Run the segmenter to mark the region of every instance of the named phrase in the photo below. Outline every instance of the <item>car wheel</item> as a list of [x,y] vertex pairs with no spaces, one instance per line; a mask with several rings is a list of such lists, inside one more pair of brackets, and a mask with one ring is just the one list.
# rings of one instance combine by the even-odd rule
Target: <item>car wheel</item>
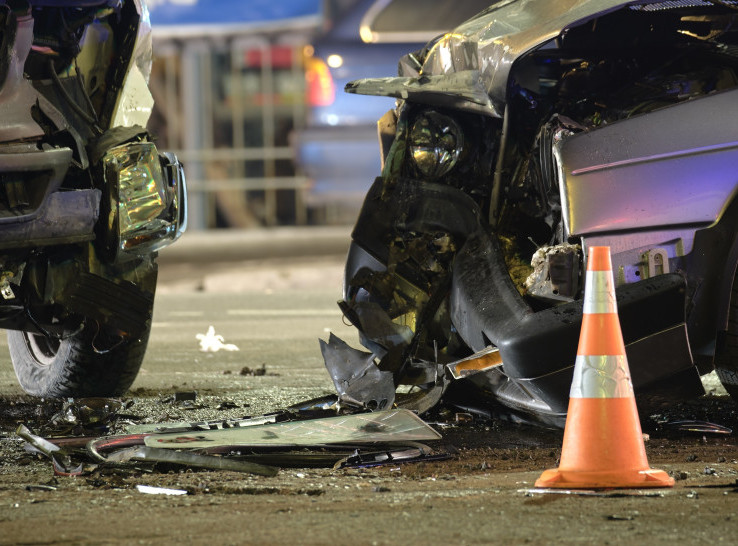
[[738,271],[733,281],[729,310],[727,330],[725,334],[725,342],[723,348],[716,357],[715,362],[716,373],[722,384],[733,399],[738,401]]
[[45,397],[117,396],[123,394],[131,385],[136,377],[144,357],[150,331],[151,324],[147,317],[141,320],[147,323],[145,331],[135,339],[125,338],[98,331],[97,325],[93,322],[72,336],[61,340],[33,333],[18,331],[8,331],[8,341],[11,359],[21,387],[29,394]]

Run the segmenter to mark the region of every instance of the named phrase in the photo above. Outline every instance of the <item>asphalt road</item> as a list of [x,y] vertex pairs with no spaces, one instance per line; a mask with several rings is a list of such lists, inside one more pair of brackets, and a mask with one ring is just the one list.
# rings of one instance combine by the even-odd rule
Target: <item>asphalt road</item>
[[[191,291],[162,284],[156,303],[150,345],[140,373],[132,389],[193,389],[223,397],[236,396],[248,403],[255,414],[283,408],[295,402],[335,392],[323,364],[318,338],[327,339],[331,331],[356,343],[356,331],[343,323],[336,301],[341,297],[341,269],[338,259],[292,267],[284,263],[246,264],[239,268],[211,271],[195,283],[204,289]],[[202,352],[197,334],[206,334],[209,327],[227,343],[239,349],[231,351]],[[244,368],[257,369],[263,367],[267,373],[263,376],[245,376],[240,374]]]
[[[228,472],[159,470],[152,473],[129,467],[96,471],[84,478],[54,478],[48,461],[26,455],[6,424],[14,420],[44,421],[44,403],[22,396],[6,357],[0,355],[0,409],[7,414],[0,435],[0,544],[165,544],[177,542],[199,544],[523,544],[670,544],[733,543],[738,535],[738,449],[734,436],[724,437],[705,435],[655,436],[646,444],[650,463],[678,477],[675,488],[650,492],[639,490],[593,496],[531,494],[532,484],[544,469],[556,466],[561,434],[494,422],[473,426],[438,426],[444,437],[440,446],[452,445],[460,451],[450,461],[356,470],[286,468],[274,479]],[[336,233],[325,234],[330,249],[319,256],[309,248],[313,233],[302,238],[283,236],[279,244],[231,234],[224,245],[210,236],[183,244],[177,256],[163,254],[151,341],[143,367],[130,393],[134,403],[129,412],[148,422],[215,419],[263,414],[309,398],[335,393],[319,352],[318,340],[332,332],[358,347],[356,331],[343,323],[335,301],[340,298],[342,261],[346,245]],[[715,403],[736,422],[734,404],[719,397],[687,407],[685,416],[700,417]],[[223,342],[239,349],[202,352],[197,336],[211,327]],[[184,498],[146,495],[135,490],[141,484],[186,490]],[[196,391],[195,408],[166,402],[174,393]],[[271,249],[264,256],[249,255],[249,244]]]

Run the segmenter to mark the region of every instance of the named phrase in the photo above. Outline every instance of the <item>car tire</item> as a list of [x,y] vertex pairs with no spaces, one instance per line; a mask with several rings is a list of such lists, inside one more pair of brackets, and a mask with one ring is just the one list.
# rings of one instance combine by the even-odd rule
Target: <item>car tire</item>
[[[8,343],[12,362],[21,387],[29,394],[44,397],[118,396],[126,392],[136,378],[145,354],[151,326],[149,317],[141,317],[146,324],[145,331],[136,338],[122,338],[115,336],[108,336],[98,331],[97,323],[91,322],[82,330],[65,339],[61,340],[38,334],[20,331],[8,331]],[[104,342],[110,347],[104,350],[98,346]]]
[[733,399],[738,401],[738,271],[733,281],[729,309],[727,330],[725,333],[724,344],[721,351],[716,355],[715,364],[715,370],[717,375],[723,386]]

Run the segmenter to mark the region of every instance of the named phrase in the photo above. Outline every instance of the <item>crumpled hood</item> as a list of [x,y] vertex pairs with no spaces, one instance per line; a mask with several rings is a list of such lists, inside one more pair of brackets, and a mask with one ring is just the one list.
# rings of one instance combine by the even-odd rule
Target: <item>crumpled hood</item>
[[[506,102],[507,83],[512,65],[519,57],[561,34],[567,27],[576,26],[602,14],[631,3],[618,0],[503,0],[440,38],[432,47],[424,62],[421,75],[417,77],[363,79],[348,83],[345,90],[350,93],[396,97],[442,106],[453,95],[454,107],[485,113],[493,117],[502,117]],[[458,89],[460,79],[467,83],[466,91]]]

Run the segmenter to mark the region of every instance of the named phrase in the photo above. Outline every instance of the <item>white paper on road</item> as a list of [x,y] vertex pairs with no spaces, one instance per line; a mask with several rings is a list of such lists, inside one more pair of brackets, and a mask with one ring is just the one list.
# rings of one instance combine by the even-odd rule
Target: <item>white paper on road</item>
[[410,411],[403,409],[300,421],[294,421],[241,428],[181,433],[153,434],[145,438],[145,445],[154,447],[178,449],[189,448],[198,449],[225,446],[311,446],[328,444],[415,441],[440,439],[441,435]]
[[239,351],[239,349],[236,345],[224,342],[224,339],[222,335],[215,334],[214,328],[211,324],[205,334],[196,334],[196,338],[199,342],[201,351],[206,352],[216,352],[222,349],[228,351]]
[[181,490],[142,485],[137,485],[136,487],[139,492],[149,494],[176,495],[186,495],[189,493],[185,490]]

